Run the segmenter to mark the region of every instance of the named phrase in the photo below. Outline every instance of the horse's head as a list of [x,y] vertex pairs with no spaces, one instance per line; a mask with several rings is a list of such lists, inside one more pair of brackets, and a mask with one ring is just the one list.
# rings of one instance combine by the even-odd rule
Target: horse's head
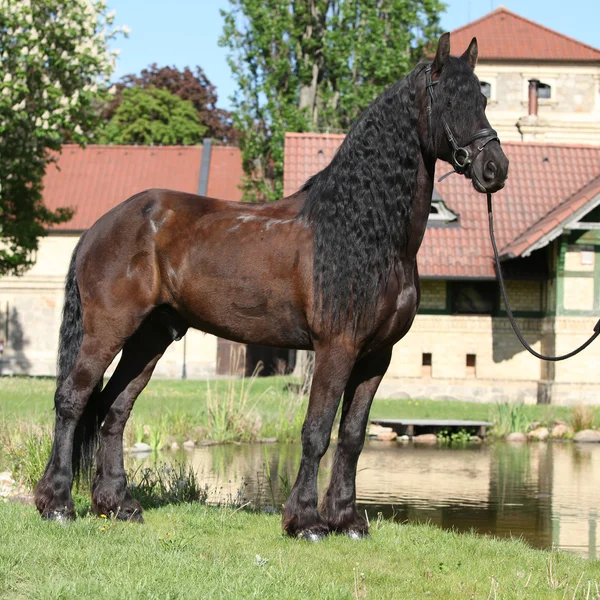
[[474,73],[478,52],[477,41],[474,37],[468,48],[460,58],[450,56],[450,34],[446,33],[440,37],[436,55],[432,63],[425,68],[425,77],[428,126],[428,132],[436,157],[450,163],[456,171],[471,179],[476,190],[480,192],[496,192],[504,186],[508,172],[508,160],[503,151],[496,133],[491,127],[485,113],[487,101],[480,88],[480,82]]

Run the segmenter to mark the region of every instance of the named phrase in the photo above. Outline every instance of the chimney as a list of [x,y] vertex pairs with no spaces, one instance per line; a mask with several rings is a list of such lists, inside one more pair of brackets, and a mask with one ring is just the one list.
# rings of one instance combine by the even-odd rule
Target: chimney
[[529,111],[528,113],[530,117],[538,117],[538,90],[539,80],[535,79],[529,79]]

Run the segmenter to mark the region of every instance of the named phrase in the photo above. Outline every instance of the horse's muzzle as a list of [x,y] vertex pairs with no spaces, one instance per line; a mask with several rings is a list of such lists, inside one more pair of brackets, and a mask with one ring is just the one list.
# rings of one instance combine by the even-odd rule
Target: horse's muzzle
[[483,150],[472,164],[468,174],[472,181],[474,188],[481,193],[493,193],[498,191],[504,187],[508,174],[508,170],[509,162],[499,143],[488,146],[484,151]]

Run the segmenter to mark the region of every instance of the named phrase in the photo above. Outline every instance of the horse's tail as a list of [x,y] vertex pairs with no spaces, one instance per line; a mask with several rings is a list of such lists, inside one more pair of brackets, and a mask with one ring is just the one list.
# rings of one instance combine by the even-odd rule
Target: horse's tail
[[[64,385],[72,370],[78,357],[84,336],[82,304],[76,274],[76,259],[78,251],[84,236],[82,236],[72,255],[66,280],[64,305],[59,335],[59,345],[57,371],[57,391],[55,395],[55,407],[57,411],[61,408],[61,404],[71,402],[69,395],[73,393],[72,385]],[[89,478],[91,474],[97,443],[100,425],[100,406],[99,399],[103,382],[101,378],[94,388],[85,406],[84,411],[76,427],[74,436],[72,465],[75,476],[79,477],[80,473]]]

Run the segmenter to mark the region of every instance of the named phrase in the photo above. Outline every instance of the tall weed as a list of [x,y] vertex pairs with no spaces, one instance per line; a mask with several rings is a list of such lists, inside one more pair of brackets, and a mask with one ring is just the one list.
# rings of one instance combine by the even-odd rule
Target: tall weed
[[172,465],[163,464],[153,467],[139,468],[128,475],[131,495],[145,508],[155,508],[169,504],[176,504],[196,502],[205,503],[208,496],[208,489],[200,485],[193,467],[184,463],[179,463]]
[[20,482],[28,488],[33,488],[44,472],[51,451],[53,439],[50,425],[43,426],[24,424],[12,427],[11,431],[6,431],[3,436],[4,452],[8,466],[12,473],[15,480]]
[[571,426],[575,432],[588,429],[592,429],[595,419],[594,411],[588,406],[579,404],[572,407],[570,411],[570,422]]
[[493,435],[497,437],[504,437],[513,432],[524,432],[528,429],[529,420],[526,413],[524,404],[520,403],[513,403],[505,402],[503,403],[497,403],[493,408],[491,412],[491,419],[493,423]]
[[[239,386],[233,378],[228,381],[226,390],[224,394],[218,394],[211,382],[207,380],[207,398],[208,434],[211,439],[222,442],[235,441],[250,441],[256,438],[260,429],[260,423],[253,413],[257,403],[261,400],[262,395],[257,398],[251,407],[250,402],[253,386],[262,369],[262,363],[259,363],[250,378],[243,378]],[[240,361],[241,353],[235,354],[232,349],[231,365]]]

